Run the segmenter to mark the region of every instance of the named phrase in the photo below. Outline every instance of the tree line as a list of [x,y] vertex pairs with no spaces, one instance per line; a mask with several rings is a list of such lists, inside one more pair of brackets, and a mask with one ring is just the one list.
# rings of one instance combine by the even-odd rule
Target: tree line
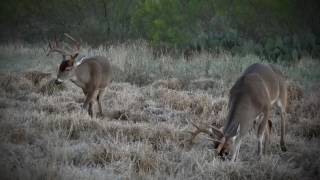
[[226,50],[235,53],[253,53],[272,60],[285,59],[297,59],[303,55],[320,56],[320,15],[320,2],[316,0],[244,0],[240,1],[236,0],[57,0],[53,1],[39,0],[12,0],[0,3],[0,23],[1,27],[0,38],[1,42],[18,41],[25,41],[31,43],[37,43],[58,34],[67,32],[92,45],[107,44],[118,42],[125,42],[138,39],[145,39],[156,48],[172,48],[180,50],[200,50],[204,49],[214,51]]

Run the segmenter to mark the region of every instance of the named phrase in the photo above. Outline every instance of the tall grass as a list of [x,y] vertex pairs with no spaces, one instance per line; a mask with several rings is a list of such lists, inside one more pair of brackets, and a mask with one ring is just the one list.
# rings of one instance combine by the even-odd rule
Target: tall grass
[[[63,87],[53,87],[49,84],[55,76],[57,64],[61,61],[59,55],[46,56],[46,51],[41,46],[33,47],[26,45],[0,45],[1,68],[0,85],[0,175],[3,179],[303,179],[318,179],[320,159],[317,155],[320,147],[319,138],[320,117],[319,72],[320,62],[306,57],[294,64],[278,64],[288,77],[290,91],[288,113],[288,131],[287,136],[288,152],[281,152],[279,146],[279,116],[275,113],[273,117],[275,126],[267,152],[261,160],[257,160],[255,131],[251,132],[245,139],[240,151],[240,161],[235,163],[223,161],[216,155],[211,142],[202,136],[197,138],[194,145],[188,147],[184,142],[190,135],[186,132],[192,129],[191,120],[203,126],[214,123],[219,126],[223,124],[227,111],[228,91],[236,79],[247,66],[256,62],[268,63],[253,55],[240,56],[227,54],[212,54],[205,52],[195,55],[188,61],[181,56],[153,56],[153,49],[143,42],[138,42],[97,48],[83,47],[80,55],[101,55],[109,57],[114,67],[115,80],[108,89],[103,101],[105,117],[99,119],[90,117],[81,107],[84,97],[80,89],[68,82]],[[45,73],[53,73],[49,77]]]

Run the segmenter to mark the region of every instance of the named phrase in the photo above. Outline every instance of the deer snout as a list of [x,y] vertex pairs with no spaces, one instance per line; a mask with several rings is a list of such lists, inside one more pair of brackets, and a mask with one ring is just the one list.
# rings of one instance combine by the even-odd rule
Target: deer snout
[[57,85],[62,83],[63,81],[61,79],[57,78],[55,81],[55,85],[56,83]]

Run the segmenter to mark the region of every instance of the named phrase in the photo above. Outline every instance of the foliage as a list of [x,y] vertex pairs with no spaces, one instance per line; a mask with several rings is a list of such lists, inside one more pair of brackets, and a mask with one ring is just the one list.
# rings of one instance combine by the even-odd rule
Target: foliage
[[194,51],[204,49],[216,52],[221,50],[244,54],[253,53],[270,60],[296,60],[302,55],[308,54],[319,58],[320,42],[320,21],[318,14],[320,7],[320,3],[315,0],[308,1],[296,0],[246,0],[242,1],[228,0],[90,0],[58,0],[54,1],[34,0],[12,0],[8,2],[2,2],[0,8],[0,24],[2,28],[0,35],[0,41],[17,41],[38,42],[51,38],[56,34],[68,32],[92,45],[107,44],[114,42],[123,42],[138,39],[146,39],[155,47]]

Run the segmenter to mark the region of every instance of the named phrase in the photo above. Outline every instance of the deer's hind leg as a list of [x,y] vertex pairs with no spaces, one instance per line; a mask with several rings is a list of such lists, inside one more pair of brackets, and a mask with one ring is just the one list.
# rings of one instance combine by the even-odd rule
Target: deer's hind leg
[[268,132],[265,131],[268,131],[269,112],[269,110],[271,108],[265,108],[265,110],[263,112],[263,116],[258,128],[257,139],[258,137],[258,156],[261,158],[265,150],[266,141],[268,141],[268,136],[269,138]]
[[286,84],[282,84],[284,85],[280,86],[280,92],[279,99],[276,104],[280,108],[281,112],[281,129],[280,142],[280,146],[282,151],[286,151],[287,149],[285,143],[285,133],[286,115],[287,97],[287,86]]
[[84,103],[83,106],[84,109],[88,109],[87,108],[89,104],[88,112],[91,117],[95,116],[94,115],[93,107],[96,100],[96,98],[98,94],[98,90],[97,90],[93,88],[92,88],[88,90],[83,91],[86,92],[86,98]]
[[101,103],[105,93],[105,89],[100,89],[97,96],[97,99],[99,111],[99,115],[102,116],[103,116],[102,103]]

